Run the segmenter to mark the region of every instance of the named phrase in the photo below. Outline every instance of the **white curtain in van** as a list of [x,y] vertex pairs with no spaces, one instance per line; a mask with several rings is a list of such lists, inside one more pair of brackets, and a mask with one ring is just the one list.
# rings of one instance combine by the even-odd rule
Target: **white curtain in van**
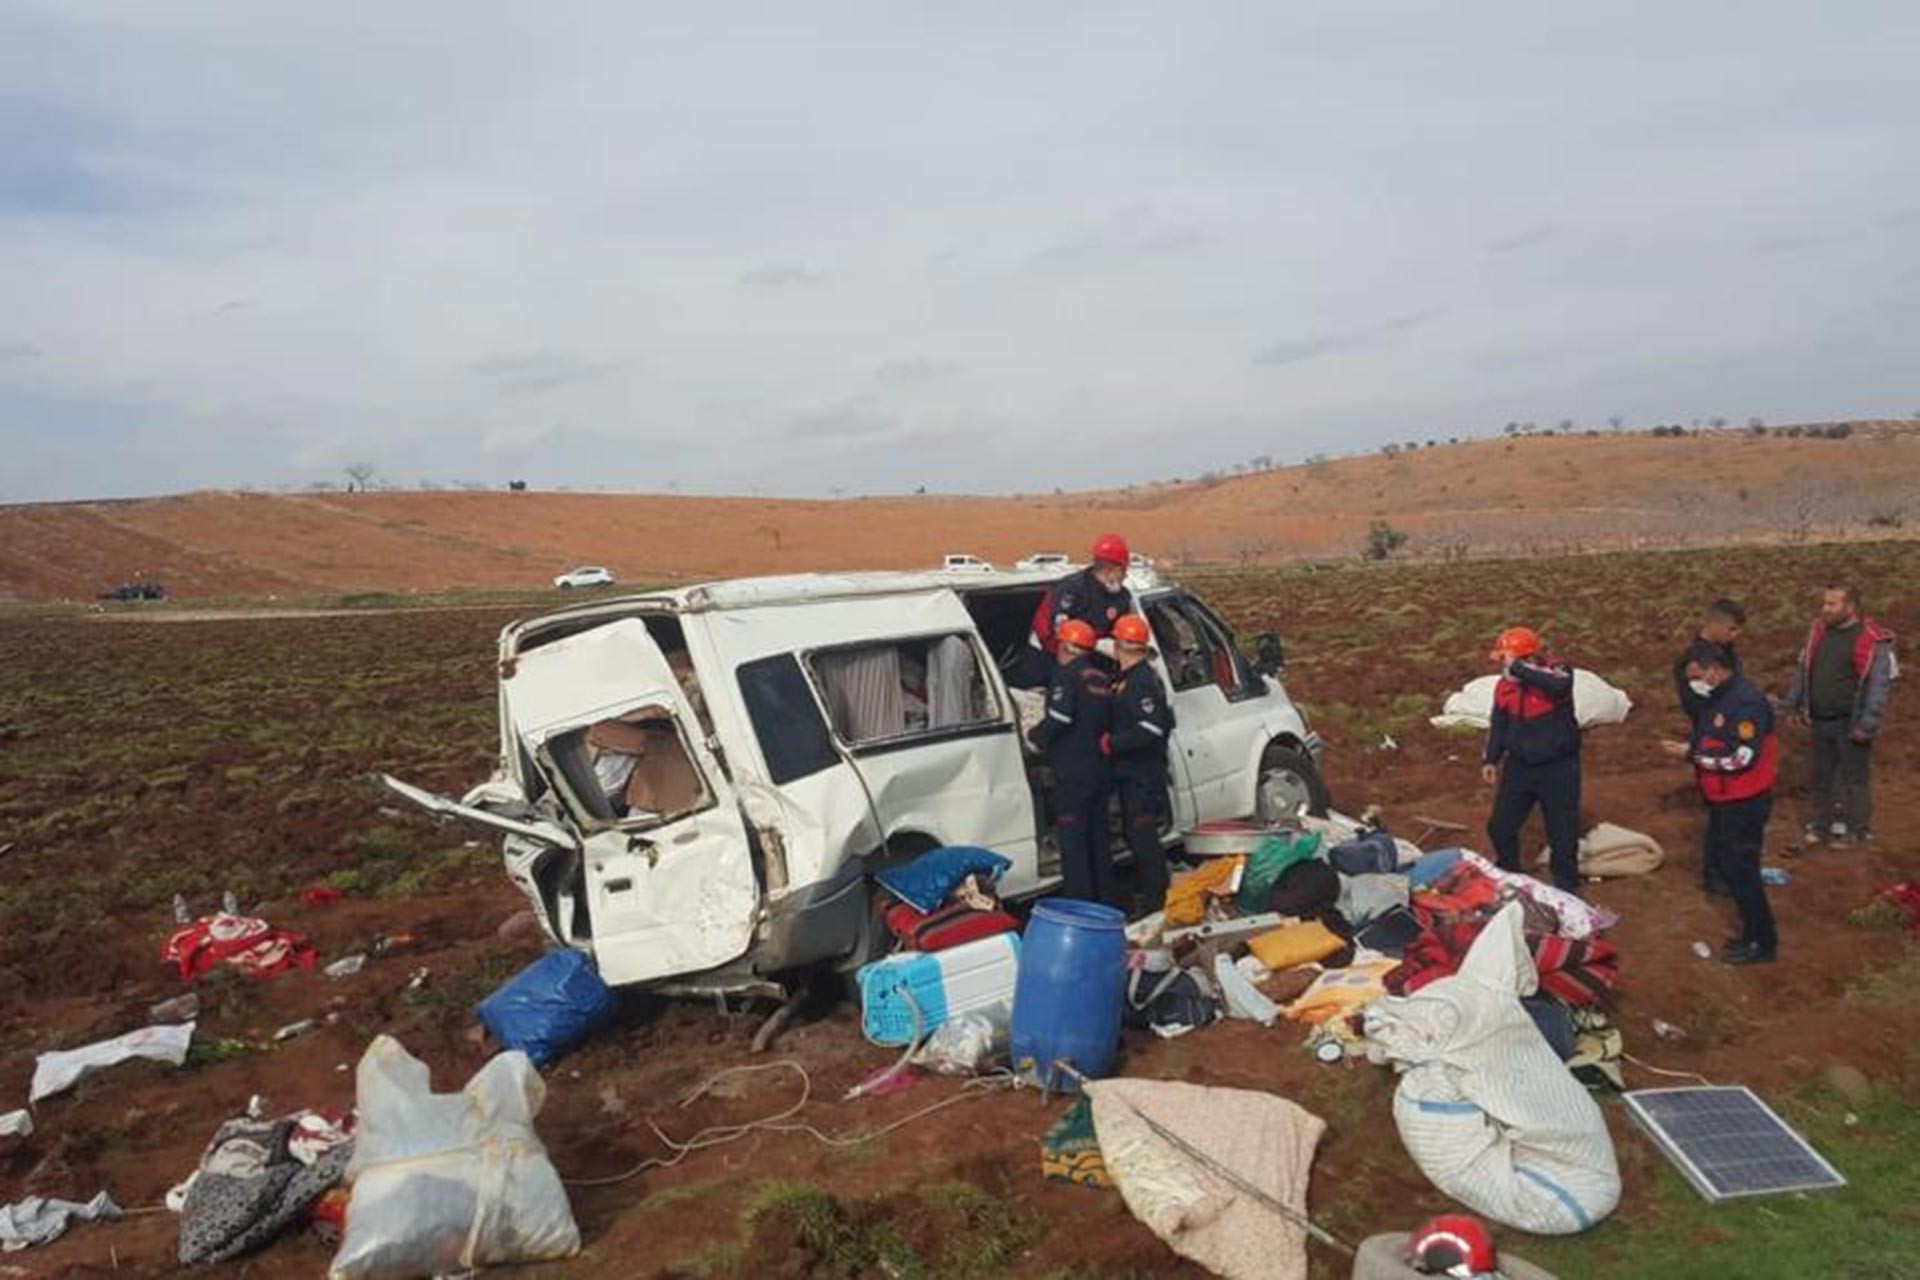
[[928,691],[931,729],[941,729],[975,723],[984,718],[984,710],[979,704],[978,671],[974,651],[963,637],[949,636],[932,643],[928,659]]
[[817,673],[829,696],[829,707],[836,725],[846,740],[856,743],[898,736],[907,730],[906,710],[898,651],[890,645],[862,650],[818,655],[814,660]]

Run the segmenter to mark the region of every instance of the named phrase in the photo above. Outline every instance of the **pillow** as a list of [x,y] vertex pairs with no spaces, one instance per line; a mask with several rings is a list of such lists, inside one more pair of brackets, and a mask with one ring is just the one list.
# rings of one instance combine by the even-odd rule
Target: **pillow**
[[1283,970],[1300,964],[1316,962],[1331,956],[1347,944],[1317,920],[1283,927],[1253,938],[1248,945],[1254,956],[1270,970]]
[[983,882],[994,883],[1012,865],[1009,859],[990,850],[971,846],[947,846],[928,851],[909,862],[877,873],[874,879],[902,901],[923,912],[930,913],[943,905],[954,889],[969,875],[979,875]]

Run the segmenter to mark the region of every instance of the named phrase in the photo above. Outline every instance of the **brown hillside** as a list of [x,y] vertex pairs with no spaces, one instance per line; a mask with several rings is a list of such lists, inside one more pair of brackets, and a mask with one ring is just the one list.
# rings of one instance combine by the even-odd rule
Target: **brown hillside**
[[1679,438],[1566,436],[1487,441],[1343,459],[1221,479],[1120,491],[1005,498],[902,497],[817,501],[602,494],[431,492],[302,495],[208,492],[157,499],[0,507],[0,599],[86,598],[119,581],[144,575],[185,596],[539,586],[573,563],[607,563],[625,582],[818,569],[931,566],[944,551],[968,551],[1004,564],[1037,548],[1080,552],[1092,534],[1111,527],[1162,560],[1262,561],[1354,555],[1374,519],[1408,531],[1411,554],[1441,555],[1829,535],[1866,527],[1897,528],[1920,485],[1920,434],[1908,423],[1859,423],[1847,439],[1758,436],[1732,431]]

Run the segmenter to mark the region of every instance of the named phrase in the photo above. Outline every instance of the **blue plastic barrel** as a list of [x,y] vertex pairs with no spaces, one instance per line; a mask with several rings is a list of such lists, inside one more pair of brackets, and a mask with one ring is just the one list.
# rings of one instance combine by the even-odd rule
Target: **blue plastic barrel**
[[1050,899],[1035,906],[1023,939],[1011,1019],[1011,1048],[1014,1067],[1035,1081],[1069,1089],[1076,1088],[1070,1077],[1050,1071],[1053,1064],[1063,1060],[1084,1076],[1094,1079],[1108,1074],[1117,1052],[1122,1011],[1125,969],[1124,913],[1106,905],[1071,899]]

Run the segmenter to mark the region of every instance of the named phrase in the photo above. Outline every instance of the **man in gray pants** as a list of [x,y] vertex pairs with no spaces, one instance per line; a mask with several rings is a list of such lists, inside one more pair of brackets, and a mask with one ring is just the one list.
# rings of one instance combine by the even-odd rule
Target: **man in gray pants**
[[1898,674],[1893,632],[1861,614],[1859,593],[1851,584],[1837,583],[1824,589],[1820,614],[1813,623],[1798,662],[1788,697],[1788,709],[1811,729],[1811,809],[1803,840],[1809,847],[1829,838],[1836,843],[1872,841],[1869,775],[1871,746],[1880,730],[1890,689]]

